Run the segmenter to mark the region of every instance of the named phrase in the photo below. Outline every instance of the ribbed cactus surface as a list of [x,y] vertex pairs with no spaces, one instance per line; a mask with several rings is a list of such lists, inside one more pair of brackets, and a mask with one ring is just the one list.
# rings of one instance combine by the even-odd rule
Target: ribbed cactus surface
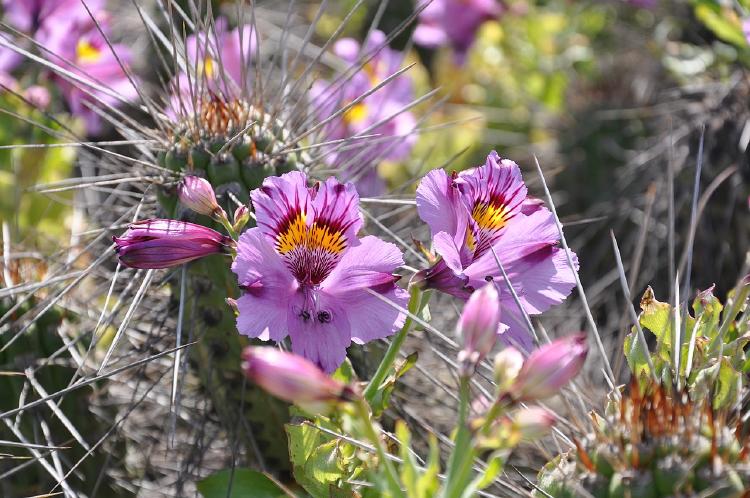
[[747,427],[736,412],[713,409],[710,396],[695,402],[686,394],[648,382],[645,387],[631,386],[630,393],[619,400],[612,397],[605,416],[592,414],[591,431],[580,441],[576,441],[577,449],[561,455],[547,464],[539,474],[539,496],[552,496],[556,498],[571,498],[590,495],[596,498],[656,498],[698,496],[730,498],[747,498],[750,494],[750,468]]

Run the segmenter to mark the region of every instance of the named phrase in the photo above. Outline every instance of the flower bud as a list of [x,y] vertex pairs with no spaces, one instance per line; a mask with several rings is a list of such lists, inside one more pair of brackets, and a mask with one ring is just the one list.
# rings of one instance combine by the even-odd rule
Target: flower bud
[[529,407],[518,410],[513,417],[513,428],[520,433],[523,440],[536,440],[546,435],[555,423],[555,416],[547,410],[540,407]]
[[197,213],[209,216],[226,215],[217,202],[214,191],[211,185],[206,179],[195,176],[185,176],[178,186],[177,191],[180,202],[190,209]]
[[560,389],[578,374],[583,366],[588,350],[586,334],[578,334],[553,341],[532,352],[523,365],[510,391],[517,400],[536,400],[550,397],[558,393]]
[[250,219],[250,214],[248,206],[243,204],[236,209],[234,213],[233,222],[233,229],[239,233],[244,227]]
[[457,332],[463,342],[463,349],[459,354],[459,358],[464,375],[470,374],[476,366],[491,350],[497,339],[498,328],[500,321],[500,306],[499,297],[494,284],[490,283],[473,293],[464,307],[457,326]]
[[512,347],[508,347],[495,355],[494,366],[494,379],[500,391],[506,391],[512,386],[520,371],[524,362],[524,356],[516,349]]
[[286,401],[297,405],[309,412],[314,414],[327,412],[337,402],[351,399],[353,394],[350,388],[344,384],[328,376],[312,362],[303,357],[290,353],[285,352],[273,347],[249,346],[242,353],[243,362],[242,368],[246,376],[265,390],[277,397]]
[[223,252],[233,243],[232,239],[204,226],[182,221],[163,219],[152,219],[136,223],[130,225],[127,231],[120,237],[112,237],[116,245],[115,250],[121,263],[127,267],[143,269],[159,269],[177,266],[208,255]]

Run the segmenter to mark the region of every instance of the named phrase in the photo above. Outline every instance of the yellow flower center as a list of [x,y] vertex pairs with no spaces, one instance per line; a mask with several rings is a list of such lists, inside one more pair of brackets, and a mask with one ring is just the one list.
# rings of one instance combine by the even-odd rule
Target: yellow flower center
[[217,72],[217,65],[213,58],[209,56],[204,58],[201,69],[203,74],[208,78],[213,79]]
[[503,205],[487,204],[477,203],[474,207],[472,213],[472,217],[480,228],[486,230],[498,230],[505,226],[508,220],[510,212],[507,207]]
[[343,233],[325,224],[321,224],[317,222],[308,227],[306,224],[306,217],[304,213],[298,213],[277,236],[277,249],[280,254],[284,255],[298,248],[304,248],[313,251],[319,249],[329,253],[338,255],[344,251],[346,247],[346,240]]
[[367,105],[362,102],[356,104],[347,110],[343,115],[343,119],[346,124],[355,124],[360,123],[366,119],[369,113]]
[[103,54],[101,50],[93,45],[87,40],[82,39],[78,41],[76,48],[76,55],[78,63],[95,63],[101,60]]

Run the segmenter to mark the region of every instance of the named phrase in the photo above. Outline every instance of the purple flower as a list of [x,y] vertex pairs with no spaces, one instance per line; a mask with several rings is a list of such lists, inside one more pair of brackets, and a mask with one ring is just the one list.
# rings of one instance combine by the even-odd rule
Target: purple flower
[[84,120],[88,133],[93,135],[100,134],[102,127],[101,117],[90,107],[99,108],[122,105],[122,100],[131,101],[137,97],[137,92],[121,65],[129,66],[132,55],[128,47],[120,44],[108,45],[104,35],[109,36],[109,15],[104,9],[105,0],[3,0],[6,20],[20,30],[27,32],[44,50],[51,62],[79,75],[86,81],[107,89],[107,91],[59,77],[59,85],[72,113]]
[[743,19],[741,24],[742,28],[743,35],[744,35],[747,42],[750,46],[750,17]]
[[431,2],[419,13],[419,20],[414,33],[414,39],[417,44],[431,48],[448,45],[453,47],[458,62],[463,63],[465,56],[475,39],[478,29],[485,21],[496,18],[503,12],[502,5],[495,0],[425,0],[417,6],[422,5],[427,1]]
[[402,255],[396,246],[369,235],[359,240],[356,234],[363,224],[358,208],[359,197],[352,183],[342,184],[333,178],[308,189],[305,173],[292,172],[279,177],[266,178],[262,187],[250,193],[258,225],[241,234],[237,248],[237,257],[232,267],[245,294],[237,300],[239,311],[237,326],[241,334],[266,340],[281,341],[288,334],[291,338],[292,350],[316,363],[326,372],[332,372],[343,362],[350,342],[361,344],[390,335],[403,325],[405,316],[382,298],[405,308],[409,295],[394,284],[398,278],[391,273],[403,263]]
[[270,393],[288,402],[293,403],[314,414],[324,413],[337,402],[349,399],[353,394],[350,388],[326,375],[314,364],[305,358],[270,347],[259,347],[249,346],[242,353],[243,362],[242,367],[248,378]]
[[248,90],[252,83],[247,68],[254,57],[258,46],[257,36],[251,25],[245,25],[240,28],[229,30],[225,19],[220,18],[215,21],[215,29],[209,34],[203,33],[188,36],[185,41],[188,66],[197,73],[197,77],[188,78],[187,74],[181,72],[172,83],[173,93],[167,113],[173,117],[193,113],[193,101],[200,101],[204,92],[219,94],[225,99],[233,99],[242,95],[243,89]]
[[441,168],[431,171],[422,180],[417,190],[416,200],[419,216],[429,225],[432,232],[434,250],[441,258],[430,268],[415,275],[413,283],[433,288],[466,300],[473,291],[485,285],[488,278],[499,279],[498,284],[501,291],[502,322],[509,329],[501,336],[508,342],[514,342],[527,351],[533,346],[523,318],[505,283],[492,250],[496,253],[527,314],[539,314],[564,300],[574,285],[575,279],[563,250],[556,246],[559,236],[552,213],[535,200],[529,199],[518,165],[508,159],[501,159],[494,150],[487,158],[485,165],[449,177]]
[[130,225],[127,231],[120,237],[112,237],[116,245],[115,249],[121,263],[126,267],[145,269],[159,269],[177,266],[208,255],[225,252],[234,243],[231,239],[207,227],[187,222],[164,219],[150,219]]
[[101,133],[103,126],[102,119],[93,109],[122,106],[123,101],[134,101],[139,94],[123,68],[128,68],[132,59],[132,54],[129,48],[121,44],[109,45],[92,21],[86,30],[84,27],[74,40],[75,45],[64,43],[65,58],[72,63],[67,69],[82,76],[84,81],[92,83],[107,90],[83,84],[60,79],[60,85],[63,94],[73,114],[83,119],[88,133],[94,135]]
[[587,338],[585,334],[578,334],[553,341],[532,352],[521,368],[510,391],[514,398],[521,400],[540,400],[553,396],[579,373],[583,366],[588,352]]
[[[339,145],[328,147],[324,158],[331,166],[344,168],[343,177],[355,182],[361,194],[368,196],[381,194],[384,190],[384,185],[373,166],[380,160],[398,161],[407,157],[416,141],[416,136],[413,132],[417,122],[411,112],[401,110],[415,100],[412,79],[407,72],[394,79],[338,116],[324,127],[322,141],[328,141],[349,138],[357,135],[378,134],[377,138],[363,142],[352,141],[343,148]],[[387,47],[385,34],[380,31],[372,31],[364,47],[352,38],[340,39],[334,46],[334,52],[349,65],[357,65],[367,59],[363,67],[348,80],[332,82],[316,81],[311,88],[311,103],[320,120],[325,120],[383,82],[402,68],[404,55]]]

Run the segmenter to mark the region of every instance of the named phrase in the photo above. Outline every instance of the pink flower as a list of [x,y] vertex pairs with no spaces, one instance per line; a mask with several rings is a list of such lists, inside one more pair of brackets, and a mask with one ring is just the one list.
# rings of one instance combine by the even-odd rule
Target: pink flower
[[520,434],[523,439],[531,441],[538,439],[546,435],[553,426],[556,420],[554,414],[543,408],[539,407],[529,407],[518,410],[513,417],[513,426]]
[[[72,82],[60,76],[58,80],[63,94],[73,114],[82,118],[89,134],[95,135],[103,131],[101,117],[89,107],[100,108],[121,106],[124,101],[133,101],[138,93],[121,65],[128,66],[131,60],[131,53],[128,47],[120,44],[108,45],[104,36],[109,36],[109,16],[105,9],[104,0],[15,0],[3,0],[5,15],[9,22],[20,30],[28,33],[44,50],[44,54],[52,62],[82,77],[85,83]],[[86,83],[90,83],[107,89],[101,89]]]
[[493,283],[489,283],[471,295],[463,310],[458,323],[458,334],[463,342],[463,348],[460,352],[458,358],[464,375],[470,374],[476,366],[491,350],[497,339],[500,320],[500,306],[498,293]]
[[405,308],[409,295],[394,284],[399,279],[391,273],[403,263],[402,255],[396,246],[371,236],[360,239],[356,235],[363,223],[358,209],[359,198],[353,184],[341,184],[334,177],[309,189],[305,173],[292,172],[279,177],[266,178],[262,187],[250,193],[258,226],[242,233],[237,248],[237,257],[232,267],[245,294],[236,301],[240,311],[236,324],[241,334],[279,342],[289,334],[293,351],[315,362],[326,372],[333,372],[344,360],[347,347],[353,342],[360,344],[390,335],[403,325],[405,316],[381,297]]
[[586,334],[578,334],[553,341],[532,352],[523,365],[513,385],[510,389],[510,393],[518,400],[539,400],[556,395],[562,387],[578,375],[584,364],[588,350]]
[[529,198],[517,164],[507,159],[501,159],[494,150],[487,158],[485,165],[449,177],[442,169],[435,169],[423,178],[417,190],[416,200],[419,216],[431,227],[434,250],[441,258],[434,266],[417,274],[411,282],[429,288],[434,288],[466,300],[474,290],[484,285],[488,278],[496,279],[501,292],[502,322],[508,329],[501,337],[527,350],[531,349],[532,341],[518,306],[508,290],[496,261],[492,248],[503,266],[526,313],[535,315],[564,300],[576,282],[563,250],[557,247],[559,233],[552,214],[536,200]]
[[[457,61],[462,64],[467,52],[474,42],[478,30],[485,21],[497,18],[503,11],[501,4],[496,0],[428,0],[431,2],[419,13],[419,20],[414,33],[414,39],[417,44],[431,48],[448,45],[454,48]],[[418,5],[424,5],[426,0]]]
[[207,227],[187,222],[163,219],[152,219],[132,224],[121,237],[112,237],[116,245],[115,249],[121,263],[126,267],[145,269],[159,269],[177,266],[208,255],[225,252],[234,243],[231,239]]
[[218,94],[226,100],[237,98],[250,89],[252,82],[252,73],[246,69],[255,57],[258,45],[257,35],[249,24],[229,31],[226,19],[218,18],[215,23],[215,30],[209,34],[203,33],[188,36],[185,41],[187,63],[191,69],[191,79],[184,72],[178,74],[172,84],[173,93],[167,113],[173,117],[192,114],[194,102],[200,103],[209,94]]
[[[404,73],[388,83],[347,110],[324,127],[322,141],[338,140],[362,134],[379,134],[376,140],[352,142],[343,149],[339,146],[331,146],[325,158],[330,165],[345,168],[344,178],[354,181],[362,196],[382,195],[386,185],[378,176],[375,167],[380,160],[398,161],[408,157],[417,139],[413,131],[416,126],[416,119],[410,111],[400,111],[414,100],[413,82],[410,74]],[[311,89],[312,105],[320,120],[325,120],[383,82],[402,68],[404,55],[389,48],[385,42],[386,36],[382,31],[372,31],[364,47],[352,38],[340,39],[334,46],[334,53],[351,66],[366,60],[364,66],[348,80],[330,82],[316,80]]]
[[257,347],[249,346],[242,353],[243,362],[242,367],[248,378],[273,395],[288,402],[293,403],[314,414],[325,413],[336,402],[351,398],[353,394],[350,388],[326,375],[314,364],[305,358],[270,347]]
[[218,205],[213,188],[210,183],[206,179],[189,175],[184,177],[177,187],[178,197],[181,203],[194,212],[208,216],[221,215],[225,211]]

